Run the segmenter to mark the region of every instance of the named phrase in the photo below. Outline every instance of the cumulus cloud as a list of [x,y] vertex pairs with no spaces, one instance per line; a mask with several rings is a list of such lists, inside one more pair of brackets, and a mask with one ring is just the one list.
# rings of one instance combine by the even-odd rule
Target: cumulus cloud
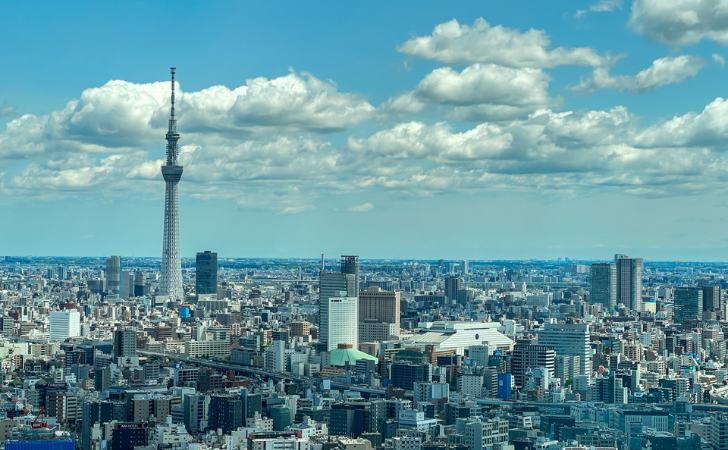
[[[61,110],[45,115],[26,114],[8,122],[4,131],[0,133],[0,158],[23,158],[41,153],[74,151],[85,152],[124,151],[158,142],[166,125],[169,105],[169,83],[163,82],[141,84],[113,79],[101,87],[85,89],[79,98],[71,101]],[[188,132],[227,131],[254,133],[259,130],[286,129],[322,132],[341,130],[365,120],[375,109],[361,95],[339,92],[333,83],[321,80],[309,74],[290,73],[274,79],[255,78],[234,89],[216,85],[196,92],[179,91],[180,128]]]
[[512,67],[544,68],[566,65],[599,66],[605,64],[605,58],[592,49],[584,47],[571,48],[561,47],[550,49],[550,39],[544,31],[533,29],[524,32],[501,26],[491,26],[484,18],[479,18],[471,25],[461,24],[455,19],[436,26],[430,35],[415,37],[402,44],[398,49],[402,53],[419,58],[436,60],[448,64],[462,63],[466,64],[481,63],[489,63]]
[[634,0],[632,7],[629,23],[633,30],[655,41],[671,45],[691,45],[704,40],[711,40],[723,45],[728,44],[728,0]]
[[447,67],[436,69],[424,78],[417,87],[417,93],[424,97],[439,103],[462,105],[491,104],[524,107],[545,106],[548,102],[548,78],[540,69],[517,69],[489,64],[474,64],[459,72]]
[[497,125],[483,124],[460,132],[443,123],[430,125],[420,122],[402,123],[364,138],[350,139],[348,145],[356,153],[369,155],[381,162],[357,180],[359,187],[392,190],[418,195],[426,195],[457,190],[526,189],[574,191],[586,189],[617,189],[637,195],[662,195],[694,192],[706,188],[705,172],[718,173],[726,167],[726,161],[711,149],[646,145],[640,141],[642,132],[635,126],[633,116],[622,106],[607,111],[567,112],[540,111],[527,118]]
[[444,163],[459,160],[472,160],[489,157],[495,157],[510,146],[512,137],[496,126],[488,124],[482,124],[470,130],[463,132],[456,132],[447,124],[442,122],[430,125],[420,122],[410,122],[399,124],[392,128],[380,131],[365,139],[350,138],[348,144],[350,148],[361,153],[374,154],[391,158],[407,160],[429,159]]
[[370,116],[375,108],[360,95],[339,92],[333,82],[321,80],[309,74],[288,73],[288,75],[272,79],[260,77],[248,80],[245,85],[232,89],[222,86],[215,86],[182,96],[180,109],[187,112],[180,123],[192,130],[205,129],[248,129],[252,127],[290,127],[316,131],[330,131],[341,130],[358,123]]
[[713,53],[712,55],[712,59],[714,62],[722,67],[724,67],[726,62],[724,57],[721,55],[717,53]]
[[649,67],[632,76],[627,75],[615,76],[610,74],[608,69],[603,67],[595,68],[592,76],[580,82],[574,89],[579,90],[614,89],[639,93],[655,89],[662,86],[678,83],[694,76],[704,67],[704,61],[699,57],[687,55],[682,55],[675,57],[665,57],[654,60]]
[[475,63],[459,71],[449,67],[443,67],[434,70],[423,78],[414,90],[388,100],[379,107],[381,112],[393,114],[414,113],[422,111],[428,103],[449,106],[450,116],[459,120],[473,121],[488,120],[502,120],[523,117],[536,110],[548,107],[553,103],[548,92],[549,78],[541,69],[505,67],[493,64],[479,64]]
[[589,13],[606,13],[621,9],[622,7],[622,0],[601,0],[597,2],[592,4],[586,9],[582,9],[578,10],[575,14],[576,17],[579,18],[583,17]]
[[728,149],[726,145],[728,141],[728,100],[721,98],[716,98],[701,111],[697,113],[693,112],[681,115],[647,128],[639,133],[636,142],[643,147],[698,147],[711,148],[721,151]]
[[[371,193],[424,196],[447,192],[510,190],[552,190],[578,192],[589,189],[613,189],[637,195],[666,195],[715,188],[711,181],[721,178],[728,168],[726,145],[728,138],[728,102],[718,98],[699,112],[686,114],[645,127],[625,107],[588,111],[552,111],[547,89],[548,79],[539,68],[501,66],[489,63],[474,63],[462,69],[444,68],[433,70],[414,89],[389,103],[403,115],[378,130],[376,122],[364,122],[371,108],[358,94],[339,93],[330,82],[307,80],[308,75],[288,74],[281,83],[299,88],[270,88],[290,100],[292,111],[283,111],[280,99],[271,99],[267,114],[250,106],[266,97],[249,91],[265,88],[272,80],[245,83],[245,89],[216,87],[180,94],[181,163],[185,166],[181,195],[204,199],[223,199],[241,208],[264,208],[282,214],[298,214],[321,204],[321,197],[329,194],[366,196]],[[89,191],[108,195],[161,194],[163,187],[159,170],[164,152],[164,118],[167,112],[168,83],[135,84],[119,81],[88,90],[59,110],[45,115],[23,115],[9,121],[0,133],[0,155],[4,158],[0,186],[4,195],[19,198],[86,195]],[[409,114],[420,111],[425,102],[461,113],[487,108],[519,111],[509,119],[471,123],[451,122],[438,115],[421,114],[416,121]],[[632,82],[644,88],[669,78],[674,71],[646,70]],[[364,113],[334,120],[335,126],[320,127],[335,110],[341,116],[360,109]],[[337,136],[322,133],[345,123],[361,124]],[[347,211],[361,212],[374,204],[367,202],[351,206]],[[290,99],[320,96],[311,104]],[[277,110],[283,117],[258,119],[273,114]],[[302,119],[303,110],[318,118]]]
[[355,205],[348,208],[347,211],[357,213],[361,213],[370,211],[375,208],[374,207],[373,203],[369,202],[359,204]]
[[391,98],[385,101],[379,108],[382,112],[398,114],[407,113],[417,113],[422,111],[425,107],[425,103],[413,92],[409,92]]

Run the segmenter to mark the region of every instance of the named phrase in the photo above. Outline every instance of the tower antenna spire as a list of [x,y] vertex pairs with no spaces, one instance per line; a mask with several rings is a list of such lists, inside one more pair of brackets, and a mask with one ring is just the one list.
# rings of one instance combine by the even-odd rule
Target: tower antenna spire
[[175,119],[175,78],[176,70],[175,66],[170,68],[171,78],[171,104],[170,121],[176,120]]

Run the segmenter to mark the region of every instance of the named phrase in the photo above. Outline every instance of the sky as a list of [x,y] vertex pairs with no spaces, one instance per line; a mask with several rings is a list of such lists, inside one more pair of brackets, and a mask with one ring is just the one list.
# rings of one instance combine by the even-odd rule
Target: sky
[[177,66],[177,114],[184,174],[180,184],[181,247],[184,258],[206,249],[225,257],[314,257],[318,255],[359,254],[362,258],[532,259],[608,259],[618,252],[655,260],[725,261],[728,254],[728,100],[728,68],[728,0],[378,1],[258,1],[94,2],[72,1],[0,2],[0,255],[91,256],[160,256],[162,241],[164,184],[160,174],[169,105],[169,66]]

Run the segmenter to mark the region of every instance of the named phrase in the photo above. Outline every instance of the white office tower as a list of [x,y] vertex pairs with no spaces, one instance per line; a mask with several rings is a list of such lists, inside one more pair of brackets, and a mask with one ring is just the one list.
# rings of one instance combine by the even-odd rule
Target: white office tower
[[589,328],[587,324],[555,324],[547,323],[543,329],[538,331],[538,344],[554,347],[553,348],[557,356],[578,356],[580,360],[580,374],[591,377],[592,365]]
[[80,313],[76,310],[66,310],[64,311],[53,311],[50,315],[50,341],[61,342],[68,338],[80,336]]
[[[330,272],[321,272],[320,277],[319,300],[319,341],[326,346],[329,333],[328,308],[330,298],[337,297],[354,297],[358,296],[358,291],[356,283],[356,274]],[[336,348],[335,344],[332,348]]]
[[354,350],[358,348],[358,297],[330,297],[327,301],[327,320],[328,326],[326,339],[327,347],[327,352],[337,348],[339,344],[350,344]]

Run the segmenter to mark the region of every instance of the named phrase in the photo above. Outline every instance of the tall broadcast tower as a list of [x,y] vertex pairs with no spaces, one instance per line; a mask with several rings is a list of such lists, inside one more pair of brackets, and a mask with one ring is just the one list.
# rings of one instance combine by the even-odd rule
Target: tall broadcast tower
[[160,294],[165,295],[172,299],[183,300],[183,293],[179,239],[179,212],[178,185],[183,172],[183,167],[178,164],[178,141],[180,136],[177,132],[175,113],[175,75],[176,69],[171,67],[171,106],[168,131],[166,135],[167,144],[166,149],[166,164],[160,167],[165,183],[164,230],[161,269],[161,279]]

